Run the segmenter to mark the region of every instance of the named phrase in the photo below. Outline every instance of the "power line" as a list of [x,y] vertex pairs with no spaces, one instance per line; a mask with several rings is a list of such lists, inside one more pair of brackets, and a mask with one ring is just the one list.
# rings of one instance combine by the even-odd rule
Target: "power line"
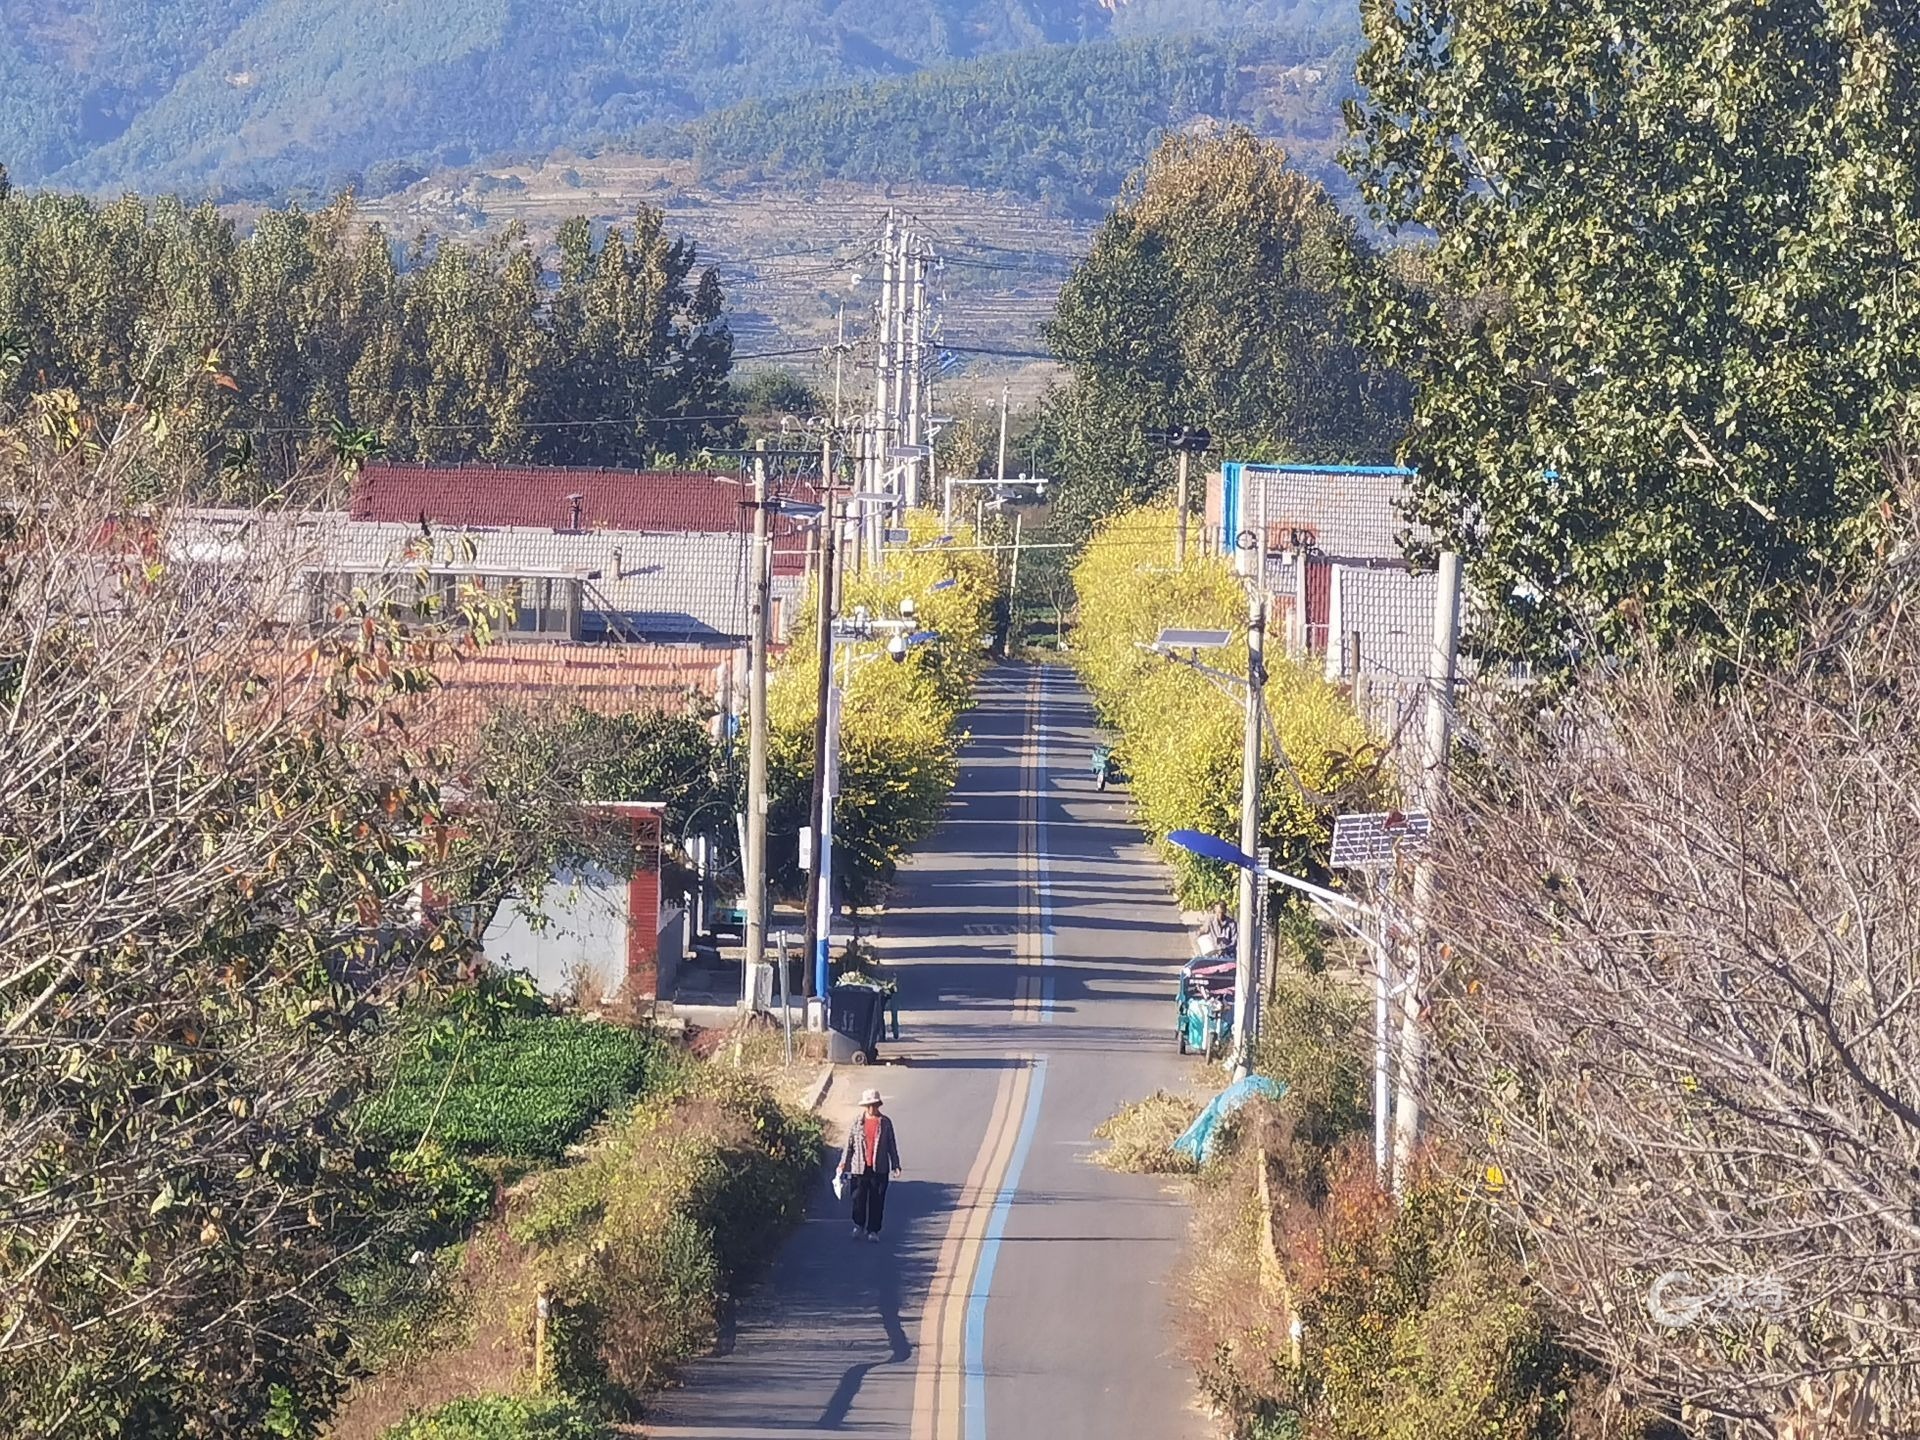
[[1005,358],[1052,360],[1059,359],[1052,351],[1021,351],[962,345],[954,343],[943,343],[939,348],[944,351],[953,353]]

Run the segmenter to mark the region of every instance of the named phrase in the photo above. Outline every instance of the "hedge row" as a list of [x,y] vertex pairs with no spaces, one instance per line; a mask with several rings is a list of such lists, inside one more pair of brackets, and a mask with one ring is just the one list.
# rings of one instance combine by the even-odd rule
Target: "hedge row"
[[[513,1394],[465,1399],[410,1419],[387,1432],[391,1440],[596,1440],[606,1417],[628,1416],[686,1360],[711,1349],[725,1296],[767,1261],[805,1210],[807,1191],[817,1177],[822,1134],[813,1115],[781,1105],[762,1082],[742,1072],[690,1063],[677,1066],[644,1107],[600,1132],[587,1152],[571,1165],[541,1173],[512,1195],[503,1226],[485,1228],[470,1241],[463,1306],[471,1314],[506,1320],[510,1331],[531,1339],[538,1296],[550,1297],[548,1395],[536,1401]],[[500,1379],[511,1386],[528,1378],[526,1371]]]
[[[835,869],[845,900],[859,906],[878,901],[900,858],[933,829],[957,775],[961,720],[985,664],[1001,589],[998,568],[991,554],[973,549],[973,532],[963,525],[944,530],[935,511],[915,511],[903,521],[911,543],[886,550],[881,565],[843,576],[842,617],[863,605],[874,618],[898,618],[903,600],[913,600],[916,626],[941,638],[914,648],[902,664],[879,658],[885,636],[853,646],[853,668],[843,701],[840,755],[841,798],[836,810]],[[770,690],[771,831],[792,836],[806,823],[811,789],[816,688],[817,595],[810,593]],[[803,882],[791,847],[772,857],[776,883],[793,890]]]
[[[1079,615],[1073,658],[1103,720],[1118,732],[1117,750],[1142,824],[1156,840],[1181,827],[1237,838],[1244,729],[1242,701],[1205,677],[1144,649],[1167,627],[1227,629],[1236,636],[1231,645],[1206,657],[1211,665],[1235,674],[1245,674],[1248,600],[1226,560],[1189,554],[1184,568],[1174,566],[1175,513],[1171,508],[1146,507],[1117,513],[1095,533],[1074,569]],[[1340,793],[1342,808],[1367,809],[1384,804],[1389,787],[1379,749],[1343,694],[1312,668],[1269,644],[1266,700],[1287,764],[1268,747],[1261,803],[1261,836],[1279,869],[1324,882],[1333,810],[1305,792]],[[1223,867],[1196,860],[1178,847],[1162,846],[1174,868],[1182,902],[1195,907],[1230,898],[1234,879]]]

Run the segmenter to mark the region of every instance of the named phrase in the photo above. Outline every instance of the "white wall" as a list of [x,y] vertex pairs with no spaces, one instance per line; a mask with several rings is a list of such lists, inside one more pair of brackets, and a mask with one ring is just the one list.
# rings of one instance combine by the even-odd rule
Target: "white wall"
[[521,898],[510,898],[497,912],[482,940],[483,955],[492,964],[527,970],[545,995],[571,1000],[585,991],[590,1002],[609,1003],[621,997],[626,983],[628,943],[628,881],[597,866],[556,870],[535,908]]

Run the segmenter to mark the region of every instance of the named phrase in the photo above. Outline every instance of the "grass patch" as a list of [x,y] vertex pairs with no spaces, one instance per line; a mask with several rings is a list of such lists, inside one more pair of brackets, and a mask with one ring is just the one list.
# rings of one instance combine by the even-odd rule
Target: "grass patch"
[[662,1047],[651,1035],[615,1025],[552,1015],[524,1015],[505,1018],[488,1027],[466,1027],[446,1037],[430,1031],[405,1049],[388,1090],[369,1104],[361,1117],[367,1133],[394,1146],[411,1148],[426,1137],[451,1152],[535,1161],[555,1161],[600,1118],[644,1090]]
[[1193,1162],[1171,1150],[1172,1143],[1194,1121],[1201,1107],[1193,1098],[1156,1090],[1152,1095],[1126,1106],[1094,1130],[1094,1138],[1108,1141],[1108,1147],[1093,1158],[1107,1169],[1130,1173],[1192,1173],[1196,1168]]
[[602,1422],[572,1400],[498,1395],[460,1399],[432,1411],[414,1415],[387,1430],[382,1440],[606,1440],[610,1433]]

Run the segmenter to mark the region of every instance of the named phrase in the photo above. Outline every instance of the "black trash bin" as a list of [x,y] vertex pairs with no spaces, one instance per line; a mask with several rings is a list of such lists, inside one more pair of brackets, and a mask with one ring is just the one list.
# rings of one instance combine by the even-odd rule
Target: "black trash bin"
[[875,1061],[885,1025],[885,992],[880,987],[861,983],[841,983],[831,987],[828,1017],[830,1059],[864,1066]]

